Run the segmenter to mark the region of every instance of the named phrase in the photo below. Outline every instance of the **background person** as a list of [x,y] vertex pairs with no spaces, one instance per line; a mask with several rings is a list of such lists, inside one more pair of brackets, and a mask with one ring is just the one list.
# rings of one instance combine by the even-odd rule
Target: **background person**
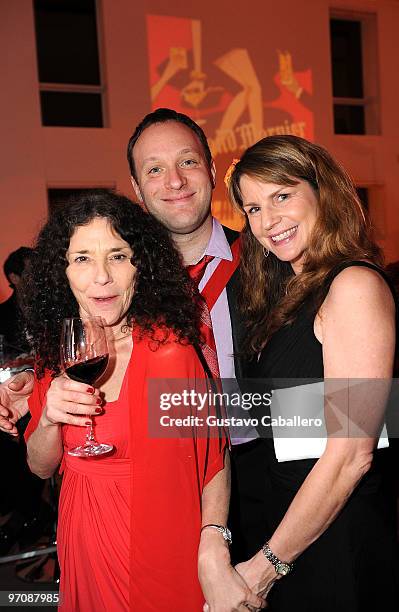
[[12,293],[8,299],[0,304],[0,334],[4,336],[4,353],[7,358],[14,358],[25,352],[29,352],[29,347],[24,332],[24,325],[19,302],[19,289],[23,273],[32,255],[32,249],[24,246],[12,252],[5,261],[3,267],[4,273],[9,283]]
[[[5,432],[0,432],[0,464],[4,467],[1,471],[0,484],[1,490],[5,493],[1,496],[0,507],[0,514],[10,516],[0,527],[0,555],[6,555],[17,541],[21,547],[30,545],[41,536],[52,515],[48,504],[42,500],[43,482],[31,473],[26,463],[26,448],[23,442],[16,444]],[[4,273],[13,291],[10,297],[0,305],[0,333],[3,337],[0,367],[30,350],[26,337],[24,323],[20,305],[20,291],[21,281],[24,271],[28,264],[33,252],[31,248],[23,246],[9,254],[3,266]],[[26,429],[28,418],[19,421],[18,428],[20,434]]]
[[[242,312],[247,324],[246,342],[243,349],[248,356],[260,356],[252,362],[250,375],[259,379],[324,379],[328,389],[328,379],[365,379],[369,381],[360,399],[361,416],[366,433],[372,420],[380,422],[383,417],[387,391],[385,383],[380,394],[376,379],[389,379],[392,375],[395,344],[395,304],[392,290],[381,267],[381,252],[370,236],[369,226],[353,185],[344,171],[323,148],[292,135],[264,138],[248,149],[234,168],[229,189],[232,200],[246,214],[242,258]],[[237,568],[252,589],[266,595],[276,582],[268,597],[272,611],[341,611],[396,610],[398,605],[398,559],[391,505],[383,486],[381,473],[374,452],[376,440],[367,433],[361,438],[329,437],[322,457],[277,462],[273,440],[263,440],[268,456],[267,470],[257,473],[258,480],[265,480],[268,492],[267,519],[259,536],[259,549],[267,540],[268,546]]]

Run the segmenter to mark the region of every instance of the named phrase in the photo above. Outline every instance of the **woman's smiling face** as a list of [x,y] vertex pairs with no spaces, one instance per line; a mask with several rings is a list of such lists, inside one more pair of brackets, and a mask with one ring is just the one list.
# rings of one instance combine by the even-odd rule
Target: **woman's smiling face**
[[240,189],[242,197],[243,208],[247,216],[253,234],[262,245],[276,255],[279,259],[290,263],[295,273],[298,274],[302,269],[305,254],[317,218],[318,208],[317,196],[312,186],[306,180],[299,180],[295,185],[287,186],[271,183],[266,183],[251,177],[243,175],[240,180]]
[[66,256],[68,264],[66,272],[70,287],[79,305],[80,315],[100,316],[105,320],[107,325],[115,325],[124,321],[134,293],[134,278],[137,270],[131,263],[132,251],[128,243],[121,238],[113,229],[107,218],[95,218],[86,225],[78,226],[72,236]]

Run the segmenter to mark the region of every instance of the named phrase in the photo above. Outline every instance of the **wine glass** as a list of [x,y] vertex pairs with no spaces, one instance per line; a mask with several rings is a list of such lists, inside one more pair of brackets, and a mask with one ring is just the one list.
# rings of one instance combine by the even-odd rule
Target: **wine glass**
[[[62,329],[60,346],[61,360],[61,365],[68,377],[76,381],[92,385],[106,371],[109,355],[104,325],[101,317],[94,317],[80,318],[74,317],[64,319]],[[113,445],[100,443],[96,440],[93,427],[93,418],[89,415],[90,423],[87,427],[85,444],[69,450],[68,454],[80,457],[89,457],[102,455],[109,452],[113,449]]]

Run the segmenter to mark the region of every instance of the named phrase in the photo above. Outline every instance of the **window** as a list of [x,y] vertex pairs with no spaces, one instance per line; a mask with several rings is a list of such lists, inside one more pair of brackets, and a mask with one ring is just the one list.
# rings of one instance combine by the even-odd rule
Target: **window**
[[42,117],[42,125],[50,126],[103,127],[103,105],[97,30],[96,11],[96,0],[34,0],[37,53]]
[[334,117],[334,130],[336,134],[379,134],[378,81],[377,50],[376,37],[376,16],[372,14],[363,14],[340,12],[333,12],[330,22],[332,73]]
[[102,187],[97,186],[95,187],[84,187],[52,188],[48,188],[48,208],[50,213],[68,204],[68,200],[73,197],[76,197],[82,195],[86,192],[91,192],[96,189],[100,189],[103,188],[108,189],[115,190],[115,185],[105,185]]
[[360,187],[356,187],[357,194],[361,203],[363,207],[367,210],[369,209],[369,191],[367,187],[362,187],[358,186]]
[[371,183],[366,186],[356,186],[356,190],[360,200],[370,219],[373,228],[374,238],[377,240],[382,240],[385,238],[387,230],[386,207],[386,198],[384,185],[375,183]]

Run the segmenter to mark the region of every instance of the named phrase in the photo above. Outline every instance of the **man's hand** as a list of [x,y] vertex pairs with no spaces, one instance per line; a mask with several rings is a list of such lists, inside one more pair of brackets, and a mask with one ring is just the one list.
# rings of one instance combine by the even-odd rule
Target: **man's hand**
[[21,418],[27,414],[28,410],[28,399],[33,389],[34,377],[32,372],[27,371],[15,375],[4,383],[0,385],[0,430],[17,438],[18,432],[15,423]]

